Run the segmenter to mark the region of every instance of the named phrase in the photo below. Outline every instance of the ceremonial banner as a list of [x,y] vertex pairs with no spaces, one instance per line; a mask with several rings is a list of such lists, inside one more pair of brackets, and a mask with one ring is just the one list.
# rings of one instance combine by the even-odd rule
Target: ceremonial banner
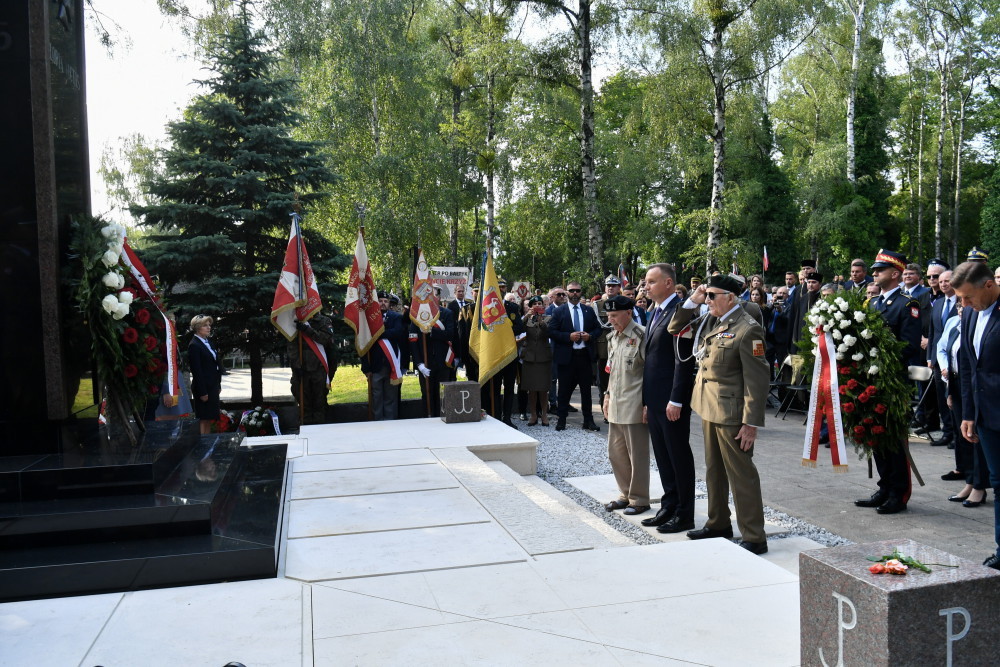
[[620,263],[618,270],[618,276],[621,283],[622,290],[630,286],[630,282],[627,276],[625,268],[623,263]]
[[817,461],[822,417],[826,417],[833,468],[834,472],[847,472],[846,453],[840,403],[840,392],[836,361],[836,347],[832,335],[817,329],[818,342],[816,348],[816,360],[813,370],[812,386],[803,454],[802,465],[808,467],[817,467]]
[[763,271],[766,272],[769,270],[769,259],[767,249],[764,245],[763,254]]
[[384,320],[379,305],[374,280],[371,274],[369,261],[363,235],[359,228],[352,268],[349,276],[344,314],[344,319],[355,333],[355,347],[360,357],[366,355],[384,330]]
[[532,287],[529,282],[521,281],[516,281],[511,284],[509,292],[517,295],[522,301],[530,297],[532,293]]
[[517,356],[517,352],[512,323],[501,300],[497,279],[489,253],[485,253],[481,287],[476,303],[469,343],[470,352],[479,364],[479,381],[482,385]]
[[435,295],[434,287],[430,279],[430,271],[421,248],[418,252],[418,259],[413,284],[409,315],[412,322],[424,333],[429,333],[439,318],[439,307]]
[[467,293],[467,298],[469,297],[468,290],[471,272],[469,268],[465,267],[430,267],[430,274],[433,285],[441,288],[440,303],[448,302],[455,299],[456,289],[460,286],[466,287]]
[[[320,311],[322,306],[318,288],[301,234],[300,223],[302,218],[296,213],[292,213],[291,229],[283,266],[273,301],[270,321],[289,341],[293,340],[298,332],[295,327],[295,321],[306,322]],[[304,340],[321,361],[329,376],[329,366],[325,349],[309,336],[304,336]]]

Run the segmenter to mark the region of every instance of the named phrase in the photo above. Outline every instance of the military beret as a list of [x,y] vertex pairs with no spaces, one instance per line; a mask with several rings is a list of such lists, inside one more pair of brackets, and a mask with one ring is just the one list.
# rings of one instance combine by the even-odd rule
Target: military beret
[[634,306],[634,301],[622,295],[617,295],[617,296],[605,299],[604,307],[607,312],[618,311],[630,311]]
[[874,262],[869,269],[894,268],[900,271],[904,271],[908,263],[905,257],[901,253],[880,249]]
[[621,285],[621,281],[617,277],[612,274],[610,274],[605,278],[604,283],[606,285]]
[[815,271],[813,271],[806,274],[806,280],[814,280],[820,282],[823,280],[823,276],[819,273]]
[[528,303],[529,305],[533,305],[537,303],[544,303],[543,297],[535,295],[528,299]]
[[967,261],[974,261],[987,262],[989,258],[987,253],[975,246],[973,246],[969,251],[967,257]]
[[718,274],[710,277],[708,281],[708,287],[712,287],[730,292],[734,294],[740,294],[743,290],[743,286],[738,280],[733,277],[728,275]]
[[800,263],[800,267],[806,267],[816,269],[816,264],[815,260],[811,259],[803,259]]

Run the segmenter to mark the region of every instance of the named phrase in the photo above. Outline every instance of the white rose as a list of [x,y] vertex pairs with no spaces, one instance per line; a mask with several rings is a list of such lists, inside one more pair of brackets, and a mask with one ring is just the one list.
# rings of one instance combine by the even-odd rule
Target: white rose
[[868,375],[874,375],[878,373],[880,368],[876,365],[871,365],[868,370]]
[[854,316],[855,322],[860,323],[864,321],[866,316],[864,312],[860,311],[855,311]]
[[118,299],[121,304],[127,306],[132,303],[133,299],[132,293],[127,291],[123,291],[118,294]]
[[852,359],[855,361],[859,361],[863,360],[865,355],[862,353],[854,353],[856,354],[852,355]]
[[120,303],[114,308],[113,318],[116,320],[120,320],[124,318],[129,312],[129,305],[124,303]]
[[117,225],[113,223],[102,227],[101,232],[102,236],[107,239],[111,239],[117,235]]
[[103,276],[102,281],[104,285],[110,288],[114,289],[118,289],[118,282],[119,274],[113,272],[109,272]]
[[105,311],[112,314],[119,303],[117,298],[114,294],[110,294],[105,296],[101,303]]
[[118,263],[119,259],[119,255],[111,250],[107,250],[103,255],[101,260],[105,266],[109,268],[114,266]]
[[866,339],[867,340],[872,338],[873,334],[870,330],[866,328],[866,329],[862,330],[861,334],[862,338]]

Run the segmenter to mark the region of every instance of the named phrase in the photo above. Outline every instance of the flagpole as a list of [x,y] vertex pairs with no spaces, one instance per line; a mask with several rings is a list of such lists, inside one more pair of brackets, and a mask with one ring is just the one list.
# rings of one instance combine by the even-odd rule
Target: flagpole
[[[370,350],[365,354],[369,369],[369,373],[366,377],[367,385],[367,411],[368,421],[373,421],[373,410],[372,406],[373,398],[373,390],[371,374],[372,363]],[[366,210],[365,205],[358,203],[356,207],[359,218],[359,234],[364,241],[365,235],[365,216]],[[371,271],[370,260],[367,271]]]
[[[429,376],[424,377],[421,373],[421,377],[424,383],[427,413],[428,417],[433,417],[431,410],[431,401]],[[429,361],[428,353],[427,338],[426,332],[421,331],[421,336],[423,348],[423,358],[425,366],[430,370],[430,366],[427,365]]]

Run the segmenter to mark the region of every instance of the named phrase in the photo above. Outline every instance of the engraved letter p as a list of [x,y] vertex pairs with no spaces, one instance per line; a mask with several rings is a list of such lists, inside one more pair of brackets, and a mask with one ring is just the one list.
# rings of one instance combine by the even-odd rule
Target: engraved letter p
[[[838,602],[838,660],[835,667],[843,667],[844,641],[844,631],[853,629],[856,625],[857,621],[857,614],[855,606],[851,600],[844,596],[834,592],[833,596]],[[819,655],[821,662],[825,667],[829,667],[824,658],[822,647],[819,647]],[[852,617],[850,621],[845,620],[844,609],[846,607],[850,609]]]

